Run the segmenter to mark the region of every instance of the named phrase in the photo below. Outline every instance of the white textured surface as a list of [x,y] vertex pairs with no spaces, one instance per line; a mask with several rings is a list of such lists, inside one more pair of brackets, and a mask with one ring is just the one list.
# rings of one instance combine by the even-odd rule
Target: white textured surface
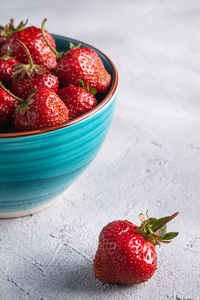
[[[64,194],[60,196],[56,205],[37,215],[20,219],[0,221],[0,300],[23,299],[53,300],[70,299],[108,299],[112,300],[131,299],[155,299],[200,300],[200,183],[200,55],[200,1],[161,0],[99,1],[24,1],[20,0],[1,3],[1,24],[6,23],[10,17],[15,16],[16,21],[29,17],[31,23],[39,26],[43,17],[48,16],[48,27],[49,31],[74,37],[95,45],[110,56],[117,65],[120,76],[120,91],[114,119],[108,136],[101,150],[95,160],[85,172]],[[169,227],[180,231],[180,236],[169,245],[158,248],[158,270],[150,281],[139,286],[127,287],[104,285],[93,278],[92,261],[96,251],[99,232],[104,225],[113,219],[126,219],[137,222],[138,213],[145,212],[148,207],[150,214],[158,217],[180,210],[180,215]]]

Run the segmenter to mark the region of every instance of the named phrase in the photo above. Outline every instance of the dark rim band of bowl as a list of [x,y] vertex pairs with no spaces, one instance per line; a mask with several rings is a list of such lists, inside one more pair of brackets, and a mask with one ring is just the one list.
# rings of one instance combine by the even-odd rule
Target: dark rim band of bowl
[[[92,48],[102,54],[108,61],[112,67],[114,74],[113,82],[112,83],[109,91],[105,98],[94,108],[90,111],[74,119],[59,125],[54,126],[46,128],[35,130],[21,132],[5,133],[0,133],[0,138],[12,138],[29,136],[46,133],[73,125],[85,119],[94,114],[107,104],[114,94],[117,88],[118,84],[118,73],[116,68],[114,64],[108,56],[103,53],[103,52],[89,44],[85,43],[84,42],[85,45],[90,48]],[[56,35],[58,36],[77,41],[79,43],[84,43],[82,42],[80,41],[75,39],[60,35]]]

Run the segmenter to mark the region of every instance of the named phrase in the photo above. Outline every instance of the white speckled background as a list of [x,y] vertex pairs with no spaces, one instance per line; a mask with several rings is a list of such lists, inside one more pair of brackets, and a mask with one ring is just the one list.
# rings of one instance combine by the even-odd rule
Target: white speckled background
[[[55,205],[43,212],[33,216],[20,219],[0,221],[0,300],[34,299],[39,300],[87,299],[110,300],[132,299],[139,300],[147,299],[163,300],[167,299],[186,300],[200,300],[200,117],[200,1],[168,0],[151,0],[57,1],[33,1],[17,0],[1,2],[1,24],[7,23],[10,17],[14,16],[17,22],[28,17],[29,23],[39,26],[44,16],[48,18],[47,29],[52,32],[74,37],[92,44],[106,53],[115,63],[120,73],[120,91],[114,119],[108,136],[101,150],[95,160],[80,178],[60,197]],[[158,248],[158,270],[150,281],[139,286],[127,287],[104,285],[93,278],[92,261],[96,251],[99,232],[104,225],[113,219],[127,219],[138,223],[138,213],[145,212],[148,207],[150,214],[159,217],[180,210],[180,216],[170,224],[168,228],[181,231],[179,237],[169,245]]]

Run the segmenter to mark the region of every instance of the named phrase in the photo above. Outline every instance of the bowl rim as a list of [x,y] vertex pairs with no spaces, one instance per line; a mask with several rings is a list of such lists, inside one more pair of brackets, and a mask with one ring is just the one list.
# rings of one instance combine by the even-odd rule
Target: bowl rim
[[58,125],[53,126],[48,128],[44,128],[35,130],[19,132],[4,133],[0,133],[0,139],[5,138],[13,138],[30,136],[47,133],[71,126],[72,125],[79,123],[84,120],[93,115],[103,108],[104,106],[108,104],[108,103],[115,93],[117,89],[118,85],[118,73],[116,68],[114,64],[110,58],[105,54],[101,51],[95,47],[87,43],[81,41],[74,38],[69,37],[57,34],[53,34],[51,35],[61,37],[69,39],[70,40],[76,41],[77,43],[81,43],[88,47],[93,49],[103,55],[110,64],[113,70],[114,74],[113,81],[112,83],[109,91],[105,98],[99,103],[96,107],[82,115],[76,118]]

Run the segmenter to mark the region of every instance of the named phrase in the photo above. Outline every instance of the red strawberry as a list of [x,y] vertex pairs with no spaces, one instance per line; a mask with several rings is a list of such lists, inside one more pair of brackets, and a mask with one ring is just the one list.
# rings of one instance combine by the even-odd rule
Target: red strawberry
[[95,88],[97,92],[105,92],[108,88],[110,84],[111,80],[111,75],[106,71],[102,62],[100,58],[97,53],[93,50],[88,48],[81,48],[77,49],[73,49],[67,52],[66,55],[61,58],[58,63],[56,69],[56,75],[58,76],[60,83],[64,86],[71,84],[77,86],[79,85],[79,81],[84,79],[85,83],[88,84],[91,88]]
[[72,86],[68,87],[65,87],[57,91],[59,96],[63,101],[66,105],[69,111],[69,119],[72,119],[77,117],[89,111],[94,108],[97,104],[97,101],[94,96],[83,88],[81,87]]
[[7,125],[12,122],[12,118],[15,108],[15,99],[11,96],[7,94],[4,90],[0,88],[0,129],[6,129]]
[[6,37],[0,36],[0,48],[2,45],[7,39]]
[[20,131],[24,131],[45,128],[50,127],[61,124],[69,120],[69,113],[67,108],[63,102],[56,93],[48,89],[38,89],[34,95],[28,98],[28,100],[21,104],[17,109],[15,119],[15,125],[16,129]]
[[14,121],[16,129],[20,131],[26,131],[45,128],[51,127],[57,125],[62,124],[68,121],[69,117],[69,113],[67,108],[63,102],[56,93],[48,89],[42,88],[43,89],[38,89],[30,94],[28,98],[24,100],[16,96],[15,96],[0,83],[0,87],[16,100],[19,104],[16,109],[15,114],[15,119]]
[[0,58],[0,81],[2,81],[8,88],[11,84],[13,73],[13,66],[20,62],[17,61],[17,60],[9,56],[9,50],[7,54],[7,55],[4,56]]
[[24,50],[28,58],[29,64],[25,65],[26,64],[20,64],[20,63],[14,66],[15,71],[14,74],[12,81],[11,89],[14,94],[24,99],[26,99],[31,92],[36,88],[48,88],[55,92],[57,92],[59,83],[58,80],[57,76],[52,73],[48,71],[43,67],[34,64],[32,58],[28,49],[25,45],[25,44],[19,41],[18,42],[20,43]]
[[18,96],[24,99],[26,99],[29,94],[35,89],[33,88],[44,88],[49,89],[55,92],[57,91],[58,87],[58,78],[52,73],[47,71],[41,74],[35,74],[32,78],[28,76],[28,75],[23,78],[19,77],[21,76],[19,75],[13,78],[12,82],[11,87],[12,92]]
[[16,28],[14,25],[14,19],[12,19],[14,18],[10,19],[10,23],[4,26],[0,25],[0,46],[9,38],[16,32],[24,29],[28,21],[29,20],[26,20],[25,24],[22,20]]
[[161,219],[149,218],[145,220],[142,214],[140,216],[142,223],[140,227],[126,220],[113,221],[103,228],[99,237],[99,246],[94,261],[93,267],[95,276],[101,281],[107,283],[119,283],[128,285],[141,283],[146,281],[151,278],[155,271],[157,266],[157,256],[155,246],[161,242],[168,243],[179,234],[176,232],[172,232],[166,233],[166,223],[168,222],[178,215],[178,212],[171,216],[162,218]]
[[[70,43],[72,49],[65,53],[61,53],[57,52],[55,48],[48,44],[48,40],[45,40],[53,52],[56,54],[58,62],[56,69],[56,73],[62,86],[66,86],[71,85],[79,86],[80,80],[84,80],[86,84],[88,84],[91,88],[95,88],[97,92],[104,92],[108,89],[111,82],[111,76],[106,70],[100,58],[97,53],[93,50],[89,48],[78,48],[78,46],[74,47],[73,43]],[[45,38],[44,27],[45,19],[42,25],[42,29],[44,40]]]
[[[22,41],[26,45],[30,52],[32,56],[34,63],[41,65],[50,70],[56,67],[57,63],[56,62],[56,56],[49,48],[44,39],[42,35],[41,29],[33,26],[30,26],[23,30],[19,31],[15,33],[5,42],[3,44],[1,48],[1,55],[4,55],[6,52],[8,47],[10,47],[11,55],[17,59],[22,63],[28,63],[27,57],[23,50],[22,46],[16,40]],[[47,32],[45,32],[48,41],[52,47],[55,47],[55,42],[52,36]]]

